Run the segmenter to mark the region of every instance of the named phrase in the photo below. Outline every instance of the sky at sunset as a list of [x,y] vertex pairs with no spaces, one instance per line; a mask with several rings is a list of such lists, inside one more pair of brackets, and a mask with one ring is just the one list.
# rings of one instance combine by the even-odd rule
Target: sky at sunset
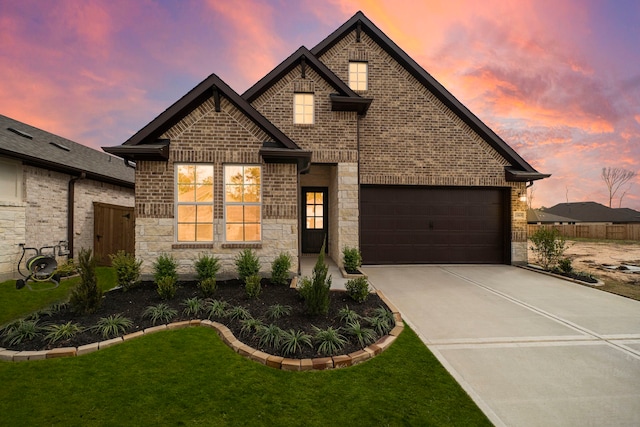
[[[426,0],[422,1],[310,0],[211,0],[207,1],[123,0],[87,1],[0,0],[0,113],[94,148],[121,144],[213,72],[241,94],[303,44],[310,49],[360,10],[445,87],[540,172],[553,174],[551,178],[534,183],[532,198],[533,207],[550,206],[563,202],[592,201],[608,204],[606,187],[600,177],[602,167],[619,167],[640,173],[640,0]],[[622,206],[640,210],[640,174],[623,196]],[[620,206],[616,197],[612,207]]]

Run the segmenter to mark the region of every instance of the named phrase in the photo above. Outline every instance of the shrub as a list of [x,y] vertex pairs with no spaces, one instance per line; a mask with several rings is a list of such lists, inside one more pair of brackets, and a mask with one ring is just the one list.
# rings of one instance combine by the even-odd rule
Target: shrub
[[175,260],[171,254],[161,254],[156,260],[153,264],[154,275],[154,279],[157,284],[161,278],[168,277],[173,278],[175,283],[177,280],[177,264]]
[[374,330],[370,328],[363,327],[360,322],[356,320],[348,323],[345,329],[346,333],[356,338],[359,344],[363,348],[370,344],[374,342],[376,338],[376,334]]
[[563,273],[572,273],[573,271],[572,260],[569,258],[563,258],[558,261],[558,266],[559,270]]
[[183,301],[181,305],[185,306],[183,313],[187,316],[198,316],[205,308],[205,301],[197,297],[191,297],[193,298],[188,298]]
[[293,355],[301,351],[303,346],[313,347],[312,340],[312,335],[307,334],[303,331],[290,329],[289,331],[285,331],[282,335],[281,342],[282,350],[285,355]]
[[300,293],[303,297],[305,301],[306,310],[309,315],[327,314],[329,307],[329,294],[331,286],[331,275],[327,279],[328,267],[324,262],[325,245],[323,245],[312,273],[312,277],[310,282],[304,277],[301,284]]
[[82,327],[77,324],[73,323],[70,321],[66,323],[58,325],[50,325],[44,328],[48,332],[45,338],[49,343],[53,344],[61,340],[67,340],[73,338],[77,334],[83,331]]
[[352,299],[358,303],[362,303],[368,298],[369,294],[369,285],[367,279],[364,277],[361,277],[349,280],[348,280],[345,285],[348,294]]
[[274,349],[274,350],[278,350],[280,347],[284,333],[282,329],[277,326],[273,324],[268,325],[261,328],[258,332],[258,336],[259,340],[261,346],[268,346]]
[[124,317],[120,314],[114,314],[100,319],[95,326],[91,328],[96,331],[102,335],[105,339],[115,337],[121,334],[124,334],[128,328],[132,326],[133,322],[129,318]]
[[165,303],[161,303],[154,306],[148,306],[143,313],[143,317],[151,319],[153,325],[155,326],[158,321],[162,323],[169,323],[177,314],[177,310],[173,309]]
[[96,272],[96,260],[91,254],[91,250],[86,250],[82,249],[79,254],[78,260],[78,264],[80,276],[80,281],[72,291],[70,297],[70,303],[74,312],[84,314],[94,313],[99,307],[102,301],[102,289],[98,286]]
[[143,260],[136,260],[134,255],[125,253],[125,251],[121,250],[114,254],[109,255],[114,269],[116,273],[118,285],[122,287],[124,291],[126,291],[135,287],[140,284],[140,268],[142,264]]
[[165,300],[169,300],[174,298],[176,293],[176,278],[169,276],[164,276],[156,280],[157,292],[161,299]]
[[261,277],[257,273],[246,278],[245,289],[246,295],[250,298],[257,298],[261,291]]
[[217,282],[215,277],[208,277],[198,282],[198,287],[204,296],[205,297],[212,297],[215,292],[217,288]]
[[3,342],[6,342],[10,345],[17,345],[24,341],[30,341],[40,334],[42,329],[40,325],[38,325],[39,320],[37,319],[28,320],[24,319],[18,319],[18,320],[4,327],[2,331],[3,338]]
[[566,240],[557,229],[541,227],[529,237],[533,244],[531,248],[537,259],[537,261],[544,270],[549,270],[554,268],[563,256],[566,249]]
[[284,316],[287,316],[291,314],[291,306],[279,304],[275,304],[268,307],[266,313],[267,317],[273,320],[276,320]]
[[318,346],[318,353],[322,355],[331,356],[338,354],[347,342],[346,338],[340,333],[340,329],[335,329],[331,326],[324,330],[314,327],[315,334],[314,338]]
[[248,277],[258,274],[260,269],[260,263],[258,258],[254,251],[250,249],[245,249],[236,256],[235,261],[236,266],[239,277],[244,283]]
[[342,253],[343,251],[343,261],[344,267],[346,271],[352,273],[357,272],[360,267],[362,262],[362,258],[359,249],[355,248],[348,247],[344,247]]
[[215,318],[221,318],[226,316],[229,303],[223,300],[208,300],[205,304],[205,312],[208,313],[208,319]]
[[219,258],[209,255],[201,254],[195,262],[194,264],[199,281],[202,281],[206,279],[215,278],[220,268]]
[[271,283],[278,285],[286,285],[288,281],[289,277],[289,271],[291,267],[292,261],[290,254],[282,252],[277,258],[273,261],[271,271]]

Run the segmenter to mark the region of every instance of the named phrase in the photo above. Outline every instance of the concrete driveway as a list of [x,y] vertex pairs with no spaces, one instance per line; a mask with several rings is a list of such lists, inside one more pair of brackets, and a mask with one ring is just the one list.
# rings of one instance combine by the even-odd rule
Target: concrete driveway
[[373,286],[383,291],[401,312],[404,318],[496,426],[640,426],[640,302],[512,266],[368,266],[363,268]]

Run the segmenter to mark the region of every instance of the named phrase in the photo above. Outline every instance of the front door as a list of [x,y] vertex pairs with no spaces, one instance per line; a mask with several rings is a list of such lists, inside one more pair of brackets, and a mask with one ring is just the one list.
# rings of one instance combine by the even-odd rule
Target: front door
[[[325,240],[328,241],[328,223],[327,219],[328,215],[328,189],[325,187],[306,187],[302,189],[302,198],[303,202],[302,213],[302,253],[319,253]],[[329,249],[325,247],[325,250]]]

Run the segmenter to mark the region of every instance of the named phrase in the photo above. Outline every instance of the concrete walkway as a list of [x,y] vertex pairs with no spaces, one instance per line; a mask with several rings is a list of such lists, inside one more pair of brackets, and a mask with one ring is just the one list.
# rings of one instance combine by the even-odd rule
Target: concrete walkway
[[375,288],[382,290],[401,312],[404,318],[496,426],[640,426],[640,302],[512,266],[368,266],[363,268]]

